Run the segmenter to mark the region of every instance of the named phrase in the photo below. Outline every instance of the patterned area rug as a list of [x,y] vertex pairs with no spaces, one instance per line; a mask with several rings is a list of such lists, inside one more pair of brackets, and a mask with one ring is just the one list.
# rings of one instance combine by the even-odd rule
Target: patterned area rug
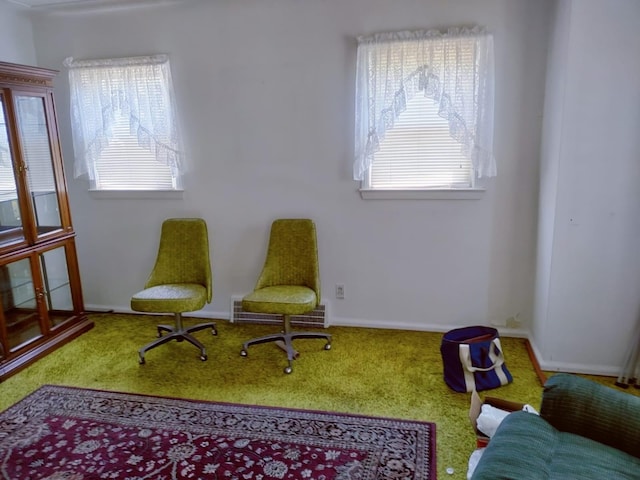
[[47,385],[41,388],[0,414],[0,478],[10,480],[84,480],[88,479],[157,480],[192,479],[262,480],[279,479],[314,480],[371,480],[378,479],[435,480],[435,425],[431,423],[321,412],[184,400]]

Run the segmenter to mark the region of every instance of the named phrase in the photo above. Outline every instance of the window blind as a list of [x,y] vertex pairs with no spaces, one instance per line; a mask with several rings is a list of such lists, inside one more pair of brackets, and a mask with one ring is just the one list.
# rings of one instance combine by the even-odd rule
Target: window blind
[[438,115],[438,106],[434,101],[421,95],[416,95],[407,105],[406,109],[397,119],[392,129],[388,130],[378,152],[376,152],[370,173],[369,186],[375,189],[438,189],[467,188],[471,186],[472,170],[471,161],[462,154],[462,146],[451,137],[447,120]]
[[112,136],[107,147],[103,149],[95,164],[95,188],[107,190],[170,190],[175,188],[175,181],[170,167],[157,161],[153,152],[139,146],[137,135],[131,132],[128,116],[122,114],[118,114],[112,128]]

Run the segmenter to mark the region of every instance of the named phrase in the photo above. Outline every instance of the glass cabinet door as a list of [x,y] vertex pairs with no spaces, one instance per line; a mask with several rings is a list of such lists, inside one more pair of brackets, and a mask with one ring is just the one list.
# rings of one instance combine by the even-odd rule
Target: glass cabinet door
[[43,283],[43,297],[48,313],[49,324],[52,328],[62,323],[70,318],[70,313],[74,311],[73,300],[67,264],[66,250],[64,246],[60,247],[40,253],[40,264]]
[[9,351],[13,351],[25,344],[42,336],[38,302],[32,274],[31,256],[5,265],[0,266],[0,295],[2,306],[8,346]]
[[45,98],[40,96],[16,95],[14,97],[19,134],[21,142],[23,159],[25,163],[30,200],[32,204],[37,235],[39,237],[50,232],[62,229],[62,223],[61,219],[56,186],[56,181],[50,142],[49,129],[45,112]]
[[9,132],[7,124],[7,115],[5,105],[5,97],[0,93],[0,246],[12,243],[24,241],[24,230],[22,225],[22,221],[14,171],[14,164],[9,141]]

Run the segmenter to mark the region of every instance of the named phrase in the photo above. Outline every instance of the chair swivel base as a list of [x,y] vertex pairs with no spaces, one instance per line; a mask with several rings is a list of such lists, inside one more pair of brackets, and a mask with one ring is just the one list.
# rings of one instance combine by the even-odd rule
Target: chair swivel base
[[[215,323],[208,322],[185,328],[182,323],[182,317],[178,312],[175,316],[175,326],[166,325],[162,324],[157,326],[158,338],[143,347],[139,349],[139,364],[145,364],[145,360],[144,356],[147,351],[173,340],[180,342],[186,340],[200,350],[200,360],[205,361],[208,359],[205,346],[190,334],[195,332],[210,328],[212,331],[212,335],[217,335]],[[163,331],[168,334],[163,335]]]
[[248,347],[257,344],[280,341],[284,343],[284,348],[287,354],[288,366],[283,369],[284,373],[289,374],[292,372],[292,362],[298,355],[292,344],[292,340],[307,338],[325,339],[327,342],[324,347],[325,350],[331,350],[331,335],[322,333],[310,332],[286,332],[268,335],[250,340],[244,343],[240,354],[244,357],[248,356]]

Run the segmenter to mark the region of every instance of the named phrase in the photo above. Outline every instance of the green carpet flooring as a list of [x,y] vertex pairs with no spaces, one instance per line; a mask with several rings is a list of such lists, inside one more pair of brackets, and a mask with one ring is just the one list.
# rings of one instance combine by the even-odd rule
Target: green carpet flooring
[[[469,394],[454,393],[444,383],[439,349],[442,333],[337,327],[328,329],[333,335],[332,349],[325,352],[323,340],[305,340],[294,343],[302,356],[294,362],[292,375],[283,374],[286,361],[285,353],[272,343],[250,347],[248,358],[239,355],[243,341],[278,330],[275,326],[232,324],[224,320],[217,321],[219,335],[214,337],[207,330],[195,334],[207,346],[208,362],[199,361],[199,350],[186,342],[171,342],[147,353],[145,365],[138,365],[137,348],[154,339],[156,323],[171,322],[171,318],[118,314],[92,314],[95,325],[93,329],[0,384],[0,409],[5,409],[43,384],[54,384],[214,401],[320,410],[429,421],[437,423],[437,457],[439,478],[466,479],[468,457],[475,448],[475,438],[468,418]],[[538,408],[542,389],[527,354],[524,339],[502,338],[507,365],[515,380],[510,385],[481,394],[525,402]],[[197,323],[199,319],[185,319],[185,325]],[[445,473],[448,467],[455,469],[452,475]]]

